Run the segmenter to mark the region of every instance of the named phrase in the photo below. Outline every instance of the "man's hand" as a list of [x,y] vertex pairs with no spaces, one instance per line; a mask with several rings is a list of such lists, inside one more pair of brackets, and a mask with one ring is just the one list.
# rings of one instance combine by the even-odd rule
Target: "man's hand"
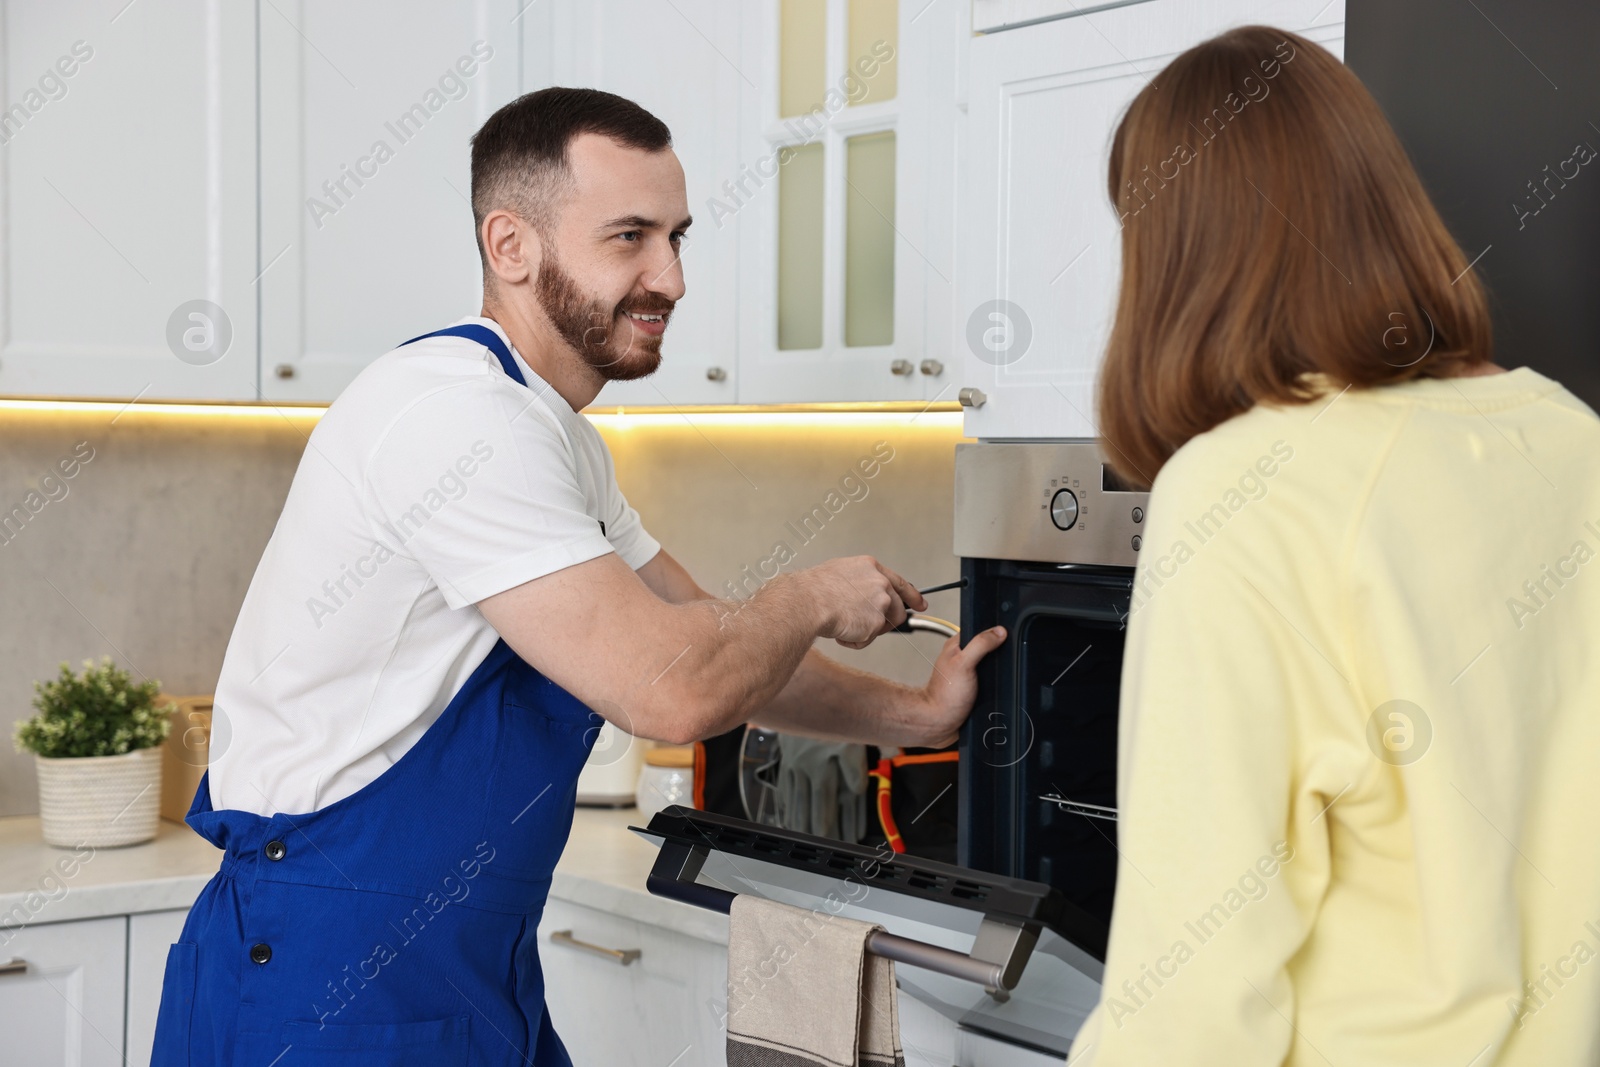
[[963,649],[959,637],[952,637],[945,644],[935,663],[929,682],[922,691],[923,717],[928,739],[918,743],[926,747],[942,748],[956,742],[959,729],[970,713],[976,697],[977,683],[975,672],[979,662],[1003,643],[1007,634],[1002,626],[978,632]]
[[832,560],[796,573],[795,577],[803,584],[805,592],[820,609],[823,620],[817,636],[834,639],[843,646],[854,649],[864,648],[879,636],[893,629],[905,620],[907,607],[919,611],[927,608],[926,601],[910,582],[866,555]]
[[976,690],[974,664],[1004,639],[1000,630],[979,634],[963,649],[947,644],[926,687],[920,690],[840,665],[812,649],[815,637],[830,637],[851,648],[862,648],[903,621],[908,608],[922,612],[927,603],[908,581],[867,556],[836,560],[777,578],[732,610],[706,593],[664,551],[636,573],[612,553],[547,574],[478,602],[482,615],[525,662],[633,735],[683,744],[719,734],[755,715],[779,729],[814,736],[902,746],[948,744],[971,709]]

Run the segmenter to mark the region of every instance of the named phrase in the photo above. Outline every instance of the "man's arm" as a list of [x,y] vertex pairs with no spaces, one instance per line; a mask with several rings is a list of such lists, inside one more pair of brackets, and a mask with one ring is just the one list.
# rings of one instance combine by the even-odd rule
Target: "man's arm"
[[[954,742],[958,729],[969,713],[976,694],[976,664],[1005,640],[1003,627],[977,634],[963,649],[958,638],[948,639],[934,664],[929,684],[919,689],[842,665],[813,648],[808,650],[783,688],[752,717],[762,724],[788,733],[885,745],[942,747]],[[648,587],[664,600],[675,603],[714,599],[663,549],[637,572]]]
[[694,598],[677,604],[660,595],[613,552],[557,571],[477,602],[485,618],[523,659],[618,726],[638,736],[681,743],[725,732],[769,704],[786,684],[817,637],[832,638],[849,647],[862,648],[904,619],[907,605],[920,609],[926,602],[906,580],[866,556],[837,560],[774,579],[744,602]]

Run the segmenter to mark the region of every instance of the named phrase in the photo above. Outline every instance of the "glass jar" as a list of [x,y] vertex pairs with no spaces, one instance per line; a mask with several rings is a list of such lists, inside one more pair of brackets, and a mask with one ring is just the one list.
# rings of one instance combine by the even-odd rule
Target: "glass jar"
[[644,752],[644,766],[639,776],[636,799],[640,819],[646,821],[656,813],[671,805],[694,806],[694,753],[690,746],[657,746]]

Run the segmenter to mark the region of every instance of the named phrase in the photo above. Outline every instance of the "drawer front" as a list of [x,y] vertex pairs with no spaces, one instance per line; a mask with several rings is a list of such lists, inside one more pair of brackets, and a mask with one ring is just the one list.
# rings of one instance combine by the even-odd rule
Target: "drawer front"
[[[722,1020],[726,997],[726,949],[720,945],[563,900],[549,900],[539,932],[539,951],[545,974],[547,1004],[551,1019],[576,1063],[601,1063],[623,1067],[721,1067],[725,1062],[725,1033]],[[565,931],[571,938],[551,939]]]
[[0,1033],[7,1063],[65,1065],[69,1067],[113,1067],[123,1062],[126,917],[117,917],[37,925],[0,932]]

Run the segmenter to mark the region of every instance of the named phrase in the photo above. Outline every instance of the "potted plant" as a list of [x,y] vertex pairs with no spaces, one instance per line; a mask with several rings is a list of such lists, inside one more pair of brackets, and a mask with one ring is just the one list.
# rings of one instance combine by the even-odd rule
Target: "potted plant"
[[34,717],[16,722],[14,741],[17,750],[34,752],[38,779],[43,839],[48,844],[67,848],[82,844],[100,847],[140,843],[154,838],[158,827],[162,760],[160,748],[170,730],[172,705],[156,706],[159,682],[136,683],[106,656],[99,665],[85,659],[83,673],[75,675],[63,661],[58,677],[46,683],[35,682]]

